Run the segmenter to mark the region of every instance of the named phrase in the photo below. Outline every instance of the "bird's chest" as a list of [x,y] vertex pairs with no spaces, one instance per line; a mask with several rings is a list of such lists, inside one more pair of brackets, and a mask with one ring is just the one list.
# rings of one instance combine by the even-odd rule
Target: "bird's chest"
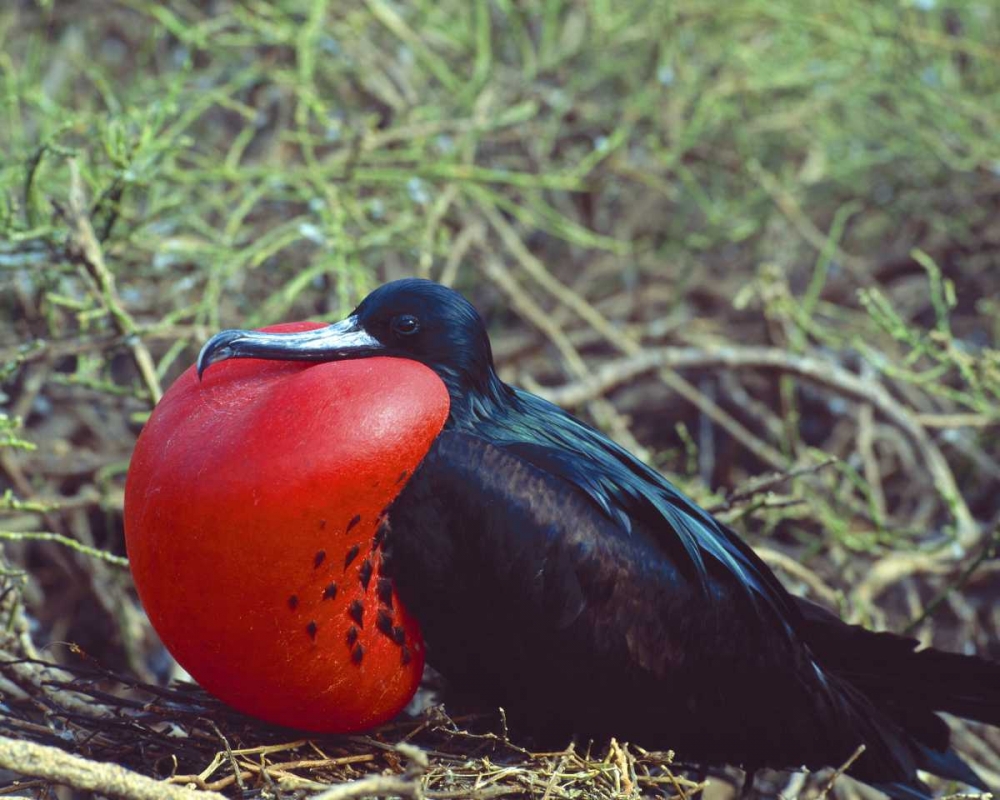
[[416,616],[429,637],[440,638],[471,634],[477,629],[474,622],[487,615],[500,600],[488,586],[487,556],[478,540],[482,517],[469,514],[465,498],[455,497],[455,488],[441,482],[432,459],[416,472],[388,511],[384,549],[384,571],[393,580],[402,601]]
[[672,611],[675,575],[669,566],[630,551],[638,544],[607,533],[607,522],[564,484],[496,447],[463,447],[461,441],[444,439],[434,447],[388,511],[385,572],[393,579],[402,601],[418,620],[427,640],[430,663],[451,677],[474,673],[541,686],[564,682],[568,667],[579,671],[582,663],[606,666],[610,672],[662,672],[682,649],[671,644],[677,633],[663,628]]
[[[484,458],[482,453],[436,444],[388,511],[385,570],[395,583],[401,600],[420,622],[432,664],[452,678],[479,676],[479,680],[500,672],[537,675],[545,666],[537,660],[549,633],[549,620],[540,610],[547,608],[558,616],[560,603],[546,569],[558,538],[552,531],[540,529],[529,495],[509,467]],[[578,609],[567,612],[573,617]]]

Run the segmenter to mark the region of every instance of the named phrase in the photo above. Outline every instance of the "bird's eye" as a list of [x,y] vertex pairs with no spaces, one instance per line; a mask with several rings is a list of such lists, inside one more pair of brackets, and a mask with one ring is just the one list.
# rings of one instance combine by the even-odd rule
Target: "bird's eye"
[[418,332],[420,328],[419,320],[413,315],[404,314],[394,317],[391,322],[391,328],[394,333],[403,336],[409,336]]

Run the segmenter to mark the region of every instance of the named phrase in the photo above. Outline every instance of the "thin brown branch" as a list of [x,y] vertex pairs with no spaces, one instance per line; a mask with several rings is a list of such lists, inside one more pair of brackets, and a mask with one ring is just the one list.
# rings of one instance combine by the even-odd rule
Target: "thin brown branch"
[[0,735],[0,767],[27,776],[42,778],[49,782],[83,791],[95,792],[123,800],[225,800],[221,794],[193,790],[150,778],[117,765],[92,761],[50,746],[16,740]]
[[864,752],[866,748],[864,744],[860,744],[857,748],[847,760],[847,761],[835,770],[825,785],[817,799],[818,800],[824,800],[833,788],[835,783],[855,762]]
[[383,797],[392,796],[420,800],[424,795],[419,782],[411,779],[401,777],[377,775],[338,785],[313,796],[312,800],[353,800],[369,797]]
[[70,186],[68,207],[63,211],[71,234],[66,248],[73,259],[83,264],[96,283],[103,303],[111,316],[114,326],[125,339],[153,404],[159,401],[163,393],[152,356],[140,337],[138,326],[125,308],[117,291],[114,276],[105,262],[103,251],[92,226],[78,165],[74,159],[70,159]]
[[713,505],[707,508],[713,514],[718,514],[750,500],[758,496],[769,492],[786,481],[799,477],[816,473],[836,463],[837,459],[832,457],[812,465],[808,465],[770,475],[766,475],[752,481],[727,495],[722,502]]

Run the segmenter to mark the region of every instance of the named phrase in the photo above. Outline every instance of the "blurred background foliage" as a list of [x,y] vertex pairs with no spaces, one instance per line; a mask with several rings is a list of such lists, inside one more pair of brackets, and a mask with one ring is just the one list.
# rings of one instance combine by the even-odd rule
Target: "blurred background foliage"
[[[388,279],[417,274],[455,285],[473,298],[490,324],[502,375],[570,405],[666,471],[693,495],[737,520],[790,584],[858,620],[911,627],[925,639],[1000,656],[995,544],[1000,498],[1000,6],[985,0],[848,0],[824,4],[790,0],[462,0],[264,1],[14,0],[0,7],[0,475],[7,611],[36,644],[69,639],[144,677],[167,672],[119,565],[30,537],[44,531],[122,556],[121,490],[133,440],[153,402],[215,329],[301,318],[339,319],[372,287]],[[754,475],[796,469],[803,474],[737,504],[730,493]]]

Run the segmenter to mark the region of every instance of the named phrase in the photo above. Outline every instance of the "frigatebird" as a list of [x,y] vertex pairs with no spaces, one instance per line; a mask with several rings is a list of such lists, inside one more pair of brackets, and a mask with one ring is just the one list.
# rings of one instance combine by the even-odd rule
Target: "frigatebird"
[[499,380],[483,320],[458,292],[426,280],[404,278],[375,289],[344,321],[313,331],[287,334],[232,330],[215,335],[199,354],[199,374],[215,362],[232,358],[325,361],[387,355],[417,360],[434,370],[448,390],[451,406],[447,423],[388,511],[382,530],[386,573],[423,628],[430,662],[455,686],[476,693],[505,708],[512,726],[531,732],[623,737],[643,745],[673,747],[689,762],[742,764],[749,771],[762,767],[818,768],[843,764],[862,743],[865,749],[848,772],[897,798],[930,797],[917,769],[985,789],[981,780],[949,746],[949,730],[938,711],[1000,726],[1000,665],[981,658],[923,649],[912,639],[850,625],[817,605],[792,595],[744,541],[659,474],[598,431],[553,404]]

